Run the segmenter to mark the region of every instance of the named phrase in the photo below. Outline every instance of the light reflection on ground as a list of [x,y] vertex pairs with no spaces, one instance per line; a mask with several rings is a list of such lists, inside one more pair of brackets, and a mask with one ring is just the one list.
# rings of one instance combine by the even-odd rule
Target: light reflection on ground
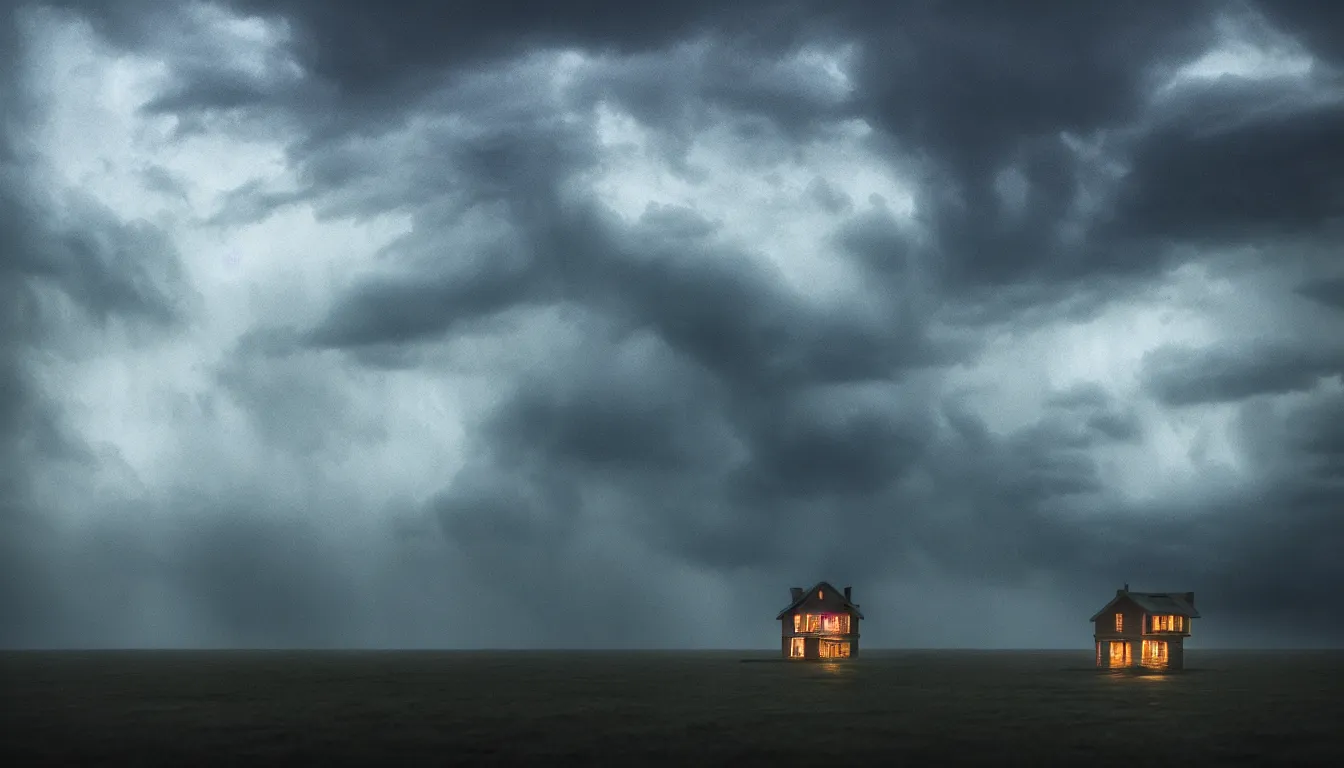
[[819,662],[815,664],[815,668],[819,669],[825,678],[836,681],[851,680],[854,678],[854,667],[852,662]]
[[1115,680],[1128,681],[1137,681],[1141,684],[1157,684],[1170,682],[1174,676],[1168,673],[1153,672],[1115,671],[1107,674],[1106,676]]

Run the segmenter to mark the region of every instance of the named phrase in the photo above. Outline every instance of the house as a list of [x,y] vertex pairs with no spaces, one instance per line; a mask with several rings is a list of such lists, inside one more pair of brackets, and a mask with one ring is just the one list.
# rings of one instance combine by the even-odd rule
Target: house
[[782,626],[782,654],[787,659],[831,659],[856,657],[858,653],[859,623],[863,618],[858,605],[851,602],[851,586],[839,591],[826,582],[820,582],[809,590],[796,587],[790,589],[791,602],[777,617]]
[[1166,670],[1183,670],[1183,640],[1190,636],[1192,619],[1201,618],[1194,606],[1194,592],[1131,592],[1127,583],[1117,591],[1115,597],[1093,616],[1097,666],[1103,668],[1124,668],[1137,667]]

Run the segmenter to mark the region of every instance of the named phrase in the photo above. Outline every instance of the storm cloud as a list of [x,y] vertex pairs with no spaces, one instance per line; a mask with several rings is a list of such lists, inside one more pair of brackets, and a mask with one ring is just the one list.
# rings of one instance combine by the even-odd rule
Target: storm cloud
[[188,5],[54,1],[8,5],[2,18],[0,186],[0,641],[9,646],[772,647],[786,586],[853,583],[870,646],[1088,647],[1087,618],[1120,586],[1197,592],[1207,645],[1339,645],[1344,629],[1329,586],[1340,583],[1344,499],[1344,152],[1344,59],[1325,4],[1279,3],[869,3],[454,4],[236,0]]

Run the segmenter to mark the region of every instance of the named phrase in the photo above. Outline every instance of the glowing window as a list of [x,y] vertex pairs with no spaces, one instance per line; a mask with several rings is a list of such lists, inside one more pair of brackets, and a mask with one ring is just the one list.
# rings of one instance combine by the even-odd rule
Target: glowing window
[[793,626],[794,632],[799,632],[801,628],[802,620],[802,614],[795,614],[793,617]]
[[1123,614],[1118,612],[1115,616],[1115,632],[1122,632],[1124,628]]
[[820,590],[819,589],[818,596],[819,600],[824,598],[824,592]]
[[1153,629],[1156,631],[1182,631],[1184,617],[1172,615],[1153,616]]
[[822,617],[822,631],[829,633],[838,633],[843,634],[849,632],[849,614],[829,614]]
[[822,658],[846,658],[850,657],[850,643],[841,641],[822,641],[819,645],[819,656]]
[[1150,667],[1159,667],[1164,666],[1169,662],[1168,647],[1167,641],[1145,640],[1143,644],[1142,659],[1142,665]]
[[1110,644],[1109,654],[1110,658],[1110,666],[1116,667],[1123,666],[1128,666],[1132,658],[1129,643],[1112,641]]

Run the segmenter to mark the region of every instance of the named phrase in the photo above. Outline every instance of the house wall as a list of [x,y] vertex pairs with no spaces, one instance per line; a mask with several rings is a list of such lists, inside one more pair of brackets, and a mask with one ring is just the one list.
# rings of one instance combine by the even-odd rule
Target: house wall
[[[1145,612],[1142,608],[1127,598],[1122,600],[1099,617],[1094,623],[1094,633],[1097,638],[1102,639],[1120,637],[1137,640],[1142,632],[1141,623]],[[1122,613],[1124,617],[1124,628],[1122,633],[1116,633],[1114,622],[1116,613]]]
[[1174,637],[1168,640],[1168,669],[1173,670],[1179,670],[1184,669],[1183,637]]
[[[859,635],[857,631],[859,620],[851,614],[851,634],[829,637],[848,640],[850,644],[850,658],[857,657],[859,650]],[[792,614],[787,619],[781,622],[784,628],[781,638],[781,652],[784,657],[791,658],[791,641],[795,636],[792,631]],[[815,635],[802,635],[804,638],[805,658],[820,658],[819,647],[821,636]]]
[[[1127,598],[1121,598],[1118,602],[1099,616],[1094,622],[1094,642],[1099,645],[1098,667],[1113,668],[1121,666],[1120,662],[1113,667],[1111,663],[1111,643],[1116,642],[1126,642],[1131,644],[1129,666],[1139,665],[1142,651],[1142,625],[1144,610],[1137,604]],[[1117,632],[1115,626],[1115,617],[1117,613],[1124,615],[1122,631]]]

